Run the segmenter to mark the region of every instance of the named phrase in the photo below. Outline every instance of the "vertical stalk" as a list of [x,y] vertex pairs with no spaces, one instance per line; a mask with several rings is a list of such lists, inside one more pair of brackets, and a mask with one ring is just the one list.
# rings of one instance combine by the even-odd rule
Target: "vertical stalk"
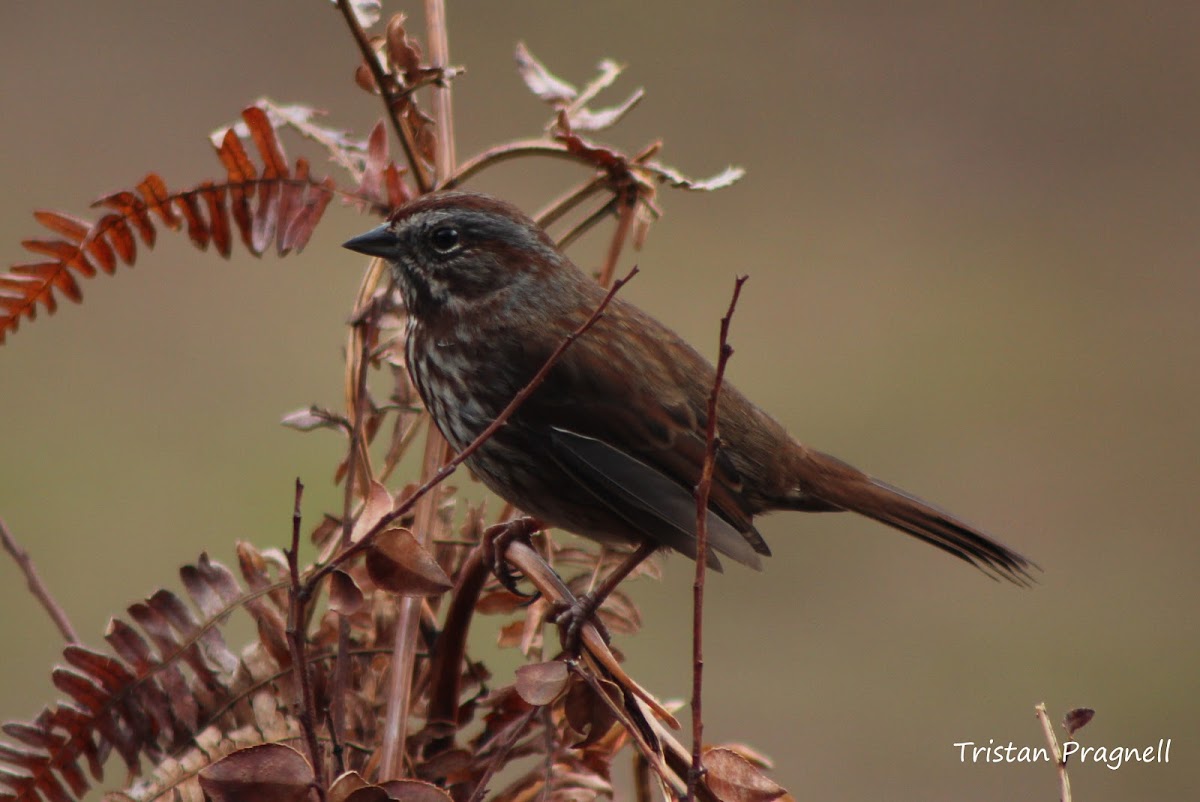
[[[394,645],[380,774],[385,780],[404,776],[404,759],[422,601],[420,597],[406,597],[400,600],[396,641]],[[455,151],[453,137],[451,97],[449,83],[433,86],[433,106],[438,129],[437,148],[435,153],[437,181],[442,181],[454,171]],[[448,38],[443,0],[426,0],[427,39],[433,66],[445,68],[448,64]],[[443,494],[436,488],[419,501],[415,510],[414,534],[420,544],[428,549],[433,538],[437,509]],[[421,483],[427,482],[452,455],[449,445],[433,425],[428,430],[422,464]],[[457,666],[447,669],[458,672]]]

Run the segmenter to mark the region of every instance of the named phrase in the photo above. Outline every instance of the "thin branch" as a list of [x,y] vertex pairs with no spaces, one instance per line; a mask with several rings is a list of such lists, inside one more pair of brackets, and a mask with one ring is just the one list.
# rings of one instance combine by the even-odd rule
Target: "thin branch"
[[[611,679],[628,690],[648,706],[656,717],[673,729],[679,729],[679,723],[668,710],[624,671],[611,649],[592,622],[588,621],[581,628],[581,644],[590,659],[603,668]],[[509,544],[504,557],[521,572],[547,601],[562,605],[571,606],[578,601],[563,580],[537,551],[525,542],[518,540]]]
[[527,711],[507,725],[505,729],[496,738],[498,751],[489,763],[467,802],[481,802],[488,790],[488,784],[497,770],[506,764],[508,755],[518,739],[540,708],[532,705]]
[[552,156],[587,165],[594,166],[584,158],[570,152],[565,144],[544,139],[521,140],[489,148],[462,165],[440,185],[440,189],[451,189],[461,185],[480,171],[512,159],[528,156]]
[[728,342],[729,329],[739,296],[747,276],[738,276],[736,280],[728,309],[720,324],[719,351],[715,375],[707,407],[706,446],[700,479],[695,488],[697,524],[697,552],[693,590],[693,682],[691,706],[692,720],[692,760],[688,778],[686,799],[690,802],[695,799],[696,788],[703,771],[701,760],[703,727],[702,706],[703,652],[702,628],[704,591],[708,549],[708,509],[717,450],[720,446],[718,431],[718,403],[726,366],[734,351]]
[[1070,783],[1065,760],[1055,734],[1045,706],[1044,702],[1035,706],[1035,714],[1042,726],[1050,751],[1055,763],[1060,785],[1060,802],[1071,802],[1071,794]]
[[[368,308],[353,315],[347,361],[352,375],[347,383],[352,390],[347,399],[352,422],[348,452],[343,502],[341,543],[343,549],[350,544],[352,532],[352,510],[356,485],[365,499],[370,479],[370,467],[364,430],[365,425],[367,394],[366,384],[370,361],[371,333],[377,325],[378,306],[368,300],[374,295],[367,293]],[[329,709],[328,714],[331,740],[338,745],[345,726],[346,696],[349,692],[351,625],[348,616],[339,615],[337,651],[329,697]],[[376,286],[380,277],[377,270],[369,270],[364,286]],[[360,307],[363,300],[360,293]]]
[[0,539],[5,549],[25,576],[28,589],[46,611],[64,638],[69,643],[80,643],[79,639],[65,612],[53,597],[42,581],[29,555],[16,541],[2,519],[0,519]]
[[618,198],[614,197],[563,235],[557,242],[558,247],[564,250],[568,248],[585,233],[597,224],[616,209],[620,202]]
[[397,112],[395,105],[395,96],[391,90],[390,76],[385,72],[365,32],[359,23],[349,0],[337,0],[337,5],[358,46],[363,58],[375,81],[384,104],[386,114],[403,148],[419,190],[423,194],[432,190],[432,183],[423,160],[417,154],[412,134]]
[[639,196],[636,186],[631,185],[623,190],[615,200],[619,207],[618,224],[611,239],[605,262],[597,279],[598,283],[602,286],[606,286],[611,282],[634,219]]
[[535,220],[541,228],[545,229],[552,225],[580,204],[605,187],[607,183],[607,176],[598,173],[596,176],[560,197],[534,216]]
[[385,261],[381,259],[373,259],[360,285],[351,322],[347,346],[347,368],[344,378],[346,405],[351,425],[351,441],[347,456],[343,516],[342,546],[349,545],[352,529],[350,512],[356,484],[362,497],[366,497],[368,488],[374,478],[365,436],[367,390],[366,385],[370,365],[372,336],[378,329],[379,307],[374,294],[388,274]]
[[291,584],[289,590],[289,612],[286,632],[293,665],[298,682],[299,697],[297,714],[320,796],[324,800],[325,772],[315,728],[316,712],[315,696],[308,661],[305,654],[307,646],[306,619],[306,604],[310,595],[300,581],[298,552],[300,542],[301,520],[301,504],[304,486],[298,477],[295,482],[291,545],[286,554]]
[[[674,794],[679,794],[683,789],[678,777],[672,772],[660,750],[649,743],[640,728],[632,721],[628,712],[614,702],[604,690],[593,671],[585,671],[573,660],[566,665],[590,686],[595,694],[621,723],[635,744],[638,751],[667,787],[671,788]],[[589,624],[588,629],[596,632]]]
[[[597,173],[593,178],[557,199],[539,213],[535,218],[541,228],[548,228],[580,204],[602,189],[613,185],[612,175],[603,171]],[[563,236],[560,248],[570,244],[615,207],[616,199],[614,198],[571,231]],[[630,164],[639,165],[658,152],[662,143],[656,142],[647,146],[630,160]],[[626,192],[633,192],[635,197],[628,202],[635,205],[639,200],[649,204],[649,200],[639,191],[633,189],[638,186],[636,181],[626,185]],[[631,214],[627,222],[623,213],[621,225],[625,230],[614,235],[614,244],[619,239],[622,243],[635,216]],[[611,268],[608,273],[609,280],[612,274]],[[651,204],[651,209],[658,213]],[[612,263],[615,270],[615,259]]]

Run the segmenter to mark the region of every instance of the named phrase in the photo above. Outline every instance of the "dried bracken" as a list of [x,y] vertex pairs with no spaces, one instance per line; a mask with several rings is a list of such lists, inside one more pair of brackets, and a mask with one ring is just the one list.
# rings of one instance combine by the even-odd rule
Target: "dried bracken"
[[[33,215],[58,238],[24,240],[23,247],[49,260],[13,265],[9,273],[0,276],[0,344],[23,318],[34,320],[39,305],[53,315],[60,295],[79,303],[83,298],[77,279],[94,277],[99,271],[112,274],[120,264],[132,266],[137,258],[137,241],[152,249],[160,226],[173,230],[185,229],[193,245],[204,251],[211,245],[222,257],[230,257],[234,230],[251,254],[258,256],[273,245],[280,256],[303,249],[336,191],[333,180],[311,176],[308,162],[302,158],[290,167],[264,109],[254,105],[242,112],[247,132],[241,136],[232,128],[226,129],[214,145],[227,174],[222,181],[206,181],[185,190],[171,192],[158,173],[150,173],[133,189],[108,194],[92,205],[111,210],[92,223],[59,212],[40,210]],[[247,152],[243,137],[249,137],[261,161],[261,170]],[[376,197],[363,191],[357,195],[369,202]]]

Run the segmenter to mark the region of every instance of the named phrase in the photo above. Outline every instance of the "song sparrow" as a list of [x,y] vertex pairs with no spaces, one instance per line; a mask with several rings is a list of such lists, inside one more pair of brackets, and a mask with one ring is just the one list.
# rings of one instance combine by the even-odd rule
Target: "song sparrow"
[[[467,463],[492,491],[543,522],[605,543],[637,547],[632,558],[602,588],[601,597],[642,558],[662,546],[696,557],[694,488],[704,459],[707,401],[716,375],[713,366],[677,334],[618,296],[591,329],[568,349],[534,393]],[[345,243],[346,248],[387,260],[404,297],[408,313],[407,367],[435,424],[454,447],[461,450],[482,431],[529,381],[564,338],[589,318],[606,292],[566,257],[544,231],[512,205],[485,195],[447,192],[426,195],[397,210],[387,223]],[[713,550],[756,569],[769,548],[752,523],[756,515],[773,510],[852,511],[880,521],[999,576],[1024,585],[1032,563],[979,530],[921,500],[793,439],[778,422],[726,383],[717,409],[720,439],[708,519],[709,565],[720,568]]]

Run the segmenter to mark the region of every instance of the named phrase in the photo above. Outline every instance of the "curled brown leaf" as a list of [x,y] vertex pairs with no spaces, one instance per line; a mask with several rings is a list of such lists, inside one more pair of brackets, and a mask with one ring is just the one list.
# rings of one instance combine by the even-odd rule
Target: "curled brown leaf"
[[266,743],[238,750],[200,771],[199,782],[207,797],[215,802],[307,802],[310,788],[315,780],[311,767],[305,757],[293,748],[277,743]]
[[371,579],[381,588],[403,596],[436,596],[452,588],[453,583],[431,554],[407,530],[395,528],[382,532],[374,541],[367,554],[366,565]]
[[350,575],[340,570],[335,570],[332,574],[330,580],[329,607],[341,615],[348,616],[353,615],[360,610],[364,602],[364,594],[355,581]]

